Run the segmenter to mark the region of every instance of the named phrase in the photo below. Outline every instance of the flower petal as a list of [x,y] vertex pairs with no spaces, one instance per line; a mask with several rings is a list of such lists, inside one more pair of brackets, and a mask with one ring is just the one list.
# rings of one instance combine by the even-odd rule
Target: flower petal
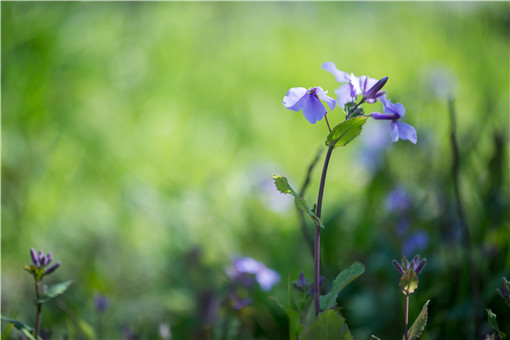
[[351,92],[352,85],[350,84],[344,84],[339,87],[335,92],[336,93],[338,97],[338,101],[337,102],[340,107],[343,108],[346,104],[354,101],[354,99]]
[[303,113],[305,117],[311,124],[315,124],[315,122],[320,120],[324,117],[327,112],[325,107],[317,96],[312,94],[302,97],[304,98],[302,102],[303,104],[302,109],[303,107]]
[[399,136],[398,121],[395,121],[395,120],[391,122],[391,132],[392,140],[393,142],[397,142],[399,140]]
[[283,104],[286,108],[297,112],[301,110],[303,106],[304,95],[305,96],[307,92],[306,88],[300,87],[294,87],[296,88],[291,88],[283,99]]
[[399,138],[404,140],[408,140],[414,144],[416,144],[417,140],[417,134],[415,128],[408,124],[400,122],[397,122],[398,130],[398,136]]
[[397,103],[393,104],[390,99],[386,99],[386,94],[383,95],[379,97],[379,98],[383,104],[383,107],[384,113],[395,115],[398,115],[399,118],[404,116],[405,114],[405,108],[402,103]]
[[333,62],[328,61],[323,63],[321,67],[335,76],[336,80],[341,83],[347,82],[351,82],[349,75],[345,72],[338,70]]
[[320,87],[316,87],[316,93],[318,94],[319,98],[326,102],[330,109],[333,110],[335,107],[336,102],[335,99],[332,98],[327,95],[327,91],[322,91],[324,90]]
[[256,273],[256,279],[260,286],[263,291],[267,291],[271,289],[273,285],[275,285],[280,279],[279,275],[273,270],[266,267],[263,268]]

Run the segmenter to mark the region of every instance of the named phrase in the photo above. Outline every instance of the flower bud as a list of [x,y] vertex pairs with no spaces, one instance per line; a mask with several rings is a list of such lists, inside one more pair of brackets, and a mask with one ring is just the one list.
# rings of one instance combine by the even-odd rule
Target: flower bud
[[401,265],[395,260],[392,261],[392,262],[397,271],[398,271],[403,275],[405,272]]
[[388,77],[385,77],[381,79],[365,93],[365,97],[367,102],[374,102],[378,99],[376,98],[380,96],[385,93],[383,92],[379,92],[388,80]]
[[40,267],[41,265],[38,257],[36,252],[34,248],[31,248],[30,253],[32,260],[35,266]]
[[47,264],[51,263],[52,259],[52,253],[51,251],[47,253],[46,258],[46,264],[44,265],[49,265]]
[[60,262],[57,262],[51,266],[46,270],[45,269],[44,275],[48,275],[50,274],[58,268],[61,264]]
[[425,266],[427,261],[426,259],[422,259],[419,263],[415,270],[416,274],[419,274]]

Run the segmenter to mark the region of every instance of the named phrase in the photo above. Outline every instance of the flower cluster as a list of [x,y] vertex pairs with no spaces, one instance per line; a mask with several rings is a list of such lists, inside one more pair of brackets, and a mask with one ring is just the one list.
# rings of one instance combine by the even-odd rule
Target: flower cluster
[[55,271],[61,264],[60,262],[57,262],[50,266],[51,267],[46,268],[52,261],[53,257],[51,251],[45,255],[41,250],[37,253],[35,249],[31,247],[30,253],[33,265],[25,265],[24,269],[33,274],[36,281],[40,281],[44,275],[48,275]]
[[[305,278],[303,273],[301,272],[300,272],[298,281],[292,281],[292,286],[301,293],[306,292],[308,296],[313,294],[314,287],[314,283],[309,283],[309,281]],[[321,277],[319,281],[319,286],[321,285],[324,280],[324,277]]]
[[417,275],[422,271],[425,266],[427,261],[425,258],[420,260],[420,256],[416,255],[412,261],[408,261],[408,259],[404,256],[403,255],[401,263],[399,263],[395,260],[392,261],[395,268],[403,275],[409,270],[413,270],[416,274]]
[[385,91],[380,91],[389,77],[382,78],[381,80],[374,79],[367,76],[356,77],[353,73],[349,74],[345,72],[338,70],[333,62],[325,62],[322,66],[323,69],[333,74],[339,83],[345,83],[338,88],[335,92],[338,97],[338,103],[342,108],[348,103],[352,103],[356,101],[358,94],[363,96],[363,101],[369,103],[375,103],[379,97],[385,93]]
[[[393,103],[386,96],[386,91],[382,90],[389,77],[385,77],[379,80],[365,76],[356,77],[353,73],[349,74],[343,71],[338,70],[333,62],[327,62],[323,63],[322,68],[334,75],[337,81],[342,84],[335,92],[338,97],[338,102],[327,95],[327,91],[325,91],[320,87],[312,87],[308,89],[301,87],[290,88],[283,100],[283,105],[288,109],[298,112],[302,110],[305,117],[310,123],[314,124],[326,116],[327,112],[326,108],[321,101],[322,99],[332,111],[337,104],[347,112],[347,119],[351,118],[352,114],[363,114],[359,107],[362,103],[375,103],[379,100],[383,106],[383,112],[374,112],[369,116],[377,120],[387,120],[391,121],[391,135],[394,142],[398,141],[399,139],[408,140],[416,145],[417,139],[416,129],[408,124],[399,121],[405,114],[405,107],[400,103]],[[358,96],[361,96],[360,102],[356,103]]]

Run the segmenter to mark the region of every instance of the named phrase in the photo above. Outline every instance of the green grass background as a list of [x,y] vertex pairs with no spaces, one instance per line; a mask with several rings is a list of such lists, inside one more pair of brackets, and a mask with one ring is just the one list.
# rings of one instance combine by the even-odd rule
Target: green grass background
[[[307,168],[328,133],[323,121],[311,126],[301,114],[283,108],[282,99],[289,87],[321,86],[333,96],[338,85],[333,76],[319,68],[324,61],[334,61],[340,70],[378,78],[390,76],[385,88],[389,98],[406,106],[405,121],[417,128],[418,145],[401,140],[381,152],[382,164],[374,171],[358,160],[374,143],[365,136],[334,152],[326,182],[324,214],[327,228],[323,233],[323,263],[328,281],[356,259],[365,263],[368,272],[341,298],[346,308],[344,312],[356,338],[368,338],[371,333],[390,339],[402,335],[402,297],[398,291],[398,277],[390,262],[401,255],[402,240],[395,233],[395,219],[384,211],[384,198],[397,184],[408,188],[415,200],[411,226],[428,232],[431,242],[420,254],[430,260],[411,310],[416,314],[425,300],[431,299],[428,338],[452,338],[470,333],[470,292],[465,250],[455,234],[457,224],[451,174],[452,164],[447,96],[454,96],[461,158],[461,192],[475,249],[483,299],[480,320],[486,307],[497,311],[499,320],[510,322],[508,311],[494,293],[502,276],[510,274],[508,194],[509,70],[510,4],[506,2],[395,3],[391,2],[124,2],[1,2],[2,122],[2,314],[33,322],[31,278],[21,269],[29,260],[29,247],[52,251],[63,266],[47,281],[74,279],[75,285],[60,300],[90,325],[95,323],[93,296],[99,292],[111,298],[104,338],[121,338],[120,326],[127,323],[143,338],[156,338],[158,322],[169,322],[175,338],[188,338],[201,323],[197,293],[209,289],[219,291],[227,282],[224,271],[233,255],[252,256],[279,272],[283,280],[269,293],[286,301],[288,276],[294,281],[301,270],[311,278],[312,261],[290,198],[272,192],[271,175],[276,172],[288,177],[293,186],[300,187]],[[252,338],[286,338],[286,320],[261,294],[246,318],[253,320]],[[62,308],[54,304],[46,308],[42,325],[54,327],[57,336],[69,331]],[[316,169],[305,198],[313,203],[318,187],[320,170]],[[333,125],[344,119],[339,107],[327,116]],[[369,120],[367,128],[386,123]],[[379,103],[365,109],[382,110]]]

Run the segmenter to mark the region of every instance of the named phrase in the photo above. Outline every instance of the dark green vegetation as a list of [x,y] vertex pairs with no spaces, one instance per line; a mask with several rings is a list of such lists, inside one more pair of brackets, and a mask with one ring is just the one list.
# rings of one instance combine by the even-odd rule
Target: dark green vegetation
[[[388,130],[378,139],[373,137],[385,123],[368,120],[362,136],[332,154],[324,198],[321,261],[328,286],[339,272],[356,261],[364,263],[367,271],[342,292],[338,301],[355,339],[368,339],[371,333],[383,339],[397,339],[403,332],[403,297],[393,265],[412,235],[429,241],[412,249],[428,259],[417,290],[411,297],[410,319],[414,319],[427,300],[429,320],[422,339],[471,339],[476,327],[482,334],[490,330],[485,309],[492,309],[503,332],[510,333],[508,309],[496,293],[502,277],[510,275],[509,158],[509,3],[182,3],[178,2],[118,3],[2,2],[2,240],[2,314],[33,325],[35,319],[32,280],[22,267],[29,262],[29,247],[52,251],[63,264],[46,283],[74,280],[73,286],[54,303],[45,304],[42,325],[53,329],[54,339],[73,331],[77,339],[79,320],[100,329],[100,339],[120,339],[124,324],[145,339],[156,339],[160,323],[169,323],[175,340],[209,332],[219,323],[234,333],[236,323],[241,328],[239,338],[288,338],[287,319],[268,297],[275,294],[281,302],[287,299],[287,280],[297,280],[300,270],[311,279],[313,260],[290,195],[277,194],[272,182],[272,173],[283,173],[298,192],[319,147],[323,148],[328,129],[323,121],[311,126],[301,114],[284,109],[281,100],[291,86],[321,86],[333,96],[339,84],[319,66],[329,59],[342,70],[379,79],[389,75],[385,89],[406,108],[406,121],[417,129],[418,145],[403,141],[385,146],[391,140]],[[254,303],[236,316],[210,312],[204,307],[228,285],[225,269],[235,254],[254,257],[280,273],[282,280],[268,293],[250,291]],[[319,183],[320,165],[314,170],[304,198],[313,205]],[[105,294],[112,303],[100,319],[94,309],[94,294]],[[405,203],[391,207],[388,196],[396,187],[407,192]],[[337,109],[327,116],[333,126],[343,119]],[[455,98],[449,107],[448,94]]]

